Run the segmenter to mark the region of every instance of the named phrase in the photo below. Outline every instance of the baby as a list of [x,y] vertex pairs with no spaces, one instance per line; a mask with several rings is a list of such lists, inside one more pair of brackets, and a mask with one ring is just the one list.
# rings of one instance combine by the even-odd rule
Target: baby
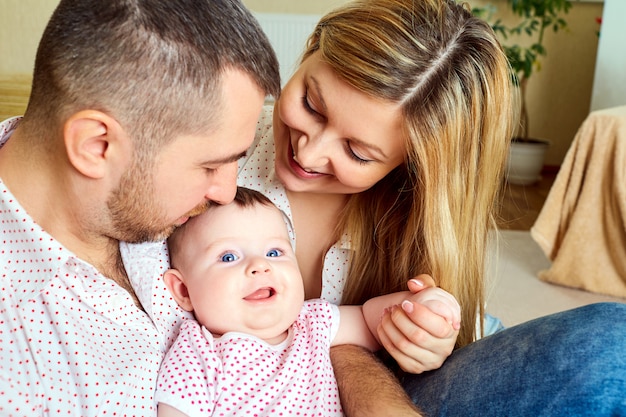
[[253,190],[239,188],[234,203],[221,206],[213,205],[203,214],[193,218],[174,232],[168,241],[172,267],[164,275],[165,283],[181,308],[194,313],[195,320],[186,320],[181,326],[178,337],[165,357],[158,379],[156,396],[159,416],[232,415],[269,415],[294,414],[310,416],[342,416],[342,411],[329,353],[331,345],[356,344],[373,351],[380,349],[376,328],[385,309],[409,301],[423,304],[457,325],[460,321],[460,307],[448,294],[437,288],[428,288],[416,294],[406,292],[377,297],[360,306],[336,306],[322,300],[304,300],[304,285],[282,212],[263,195]]

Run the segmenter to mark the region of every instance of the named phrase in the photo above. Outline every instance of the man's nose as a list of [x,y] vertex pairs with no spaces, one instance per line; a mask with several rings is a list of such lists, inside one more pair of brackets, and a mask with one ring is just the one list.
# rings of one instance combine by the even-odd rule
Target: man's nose
[[211,179],[211,183],[207,189],[205,194],[205,198],[210,201],[213,201],[219,204],[228,204],[232,202],[235,196],[237,187],[237,162],[231,162],[233,163],[226,164],[218,168]]

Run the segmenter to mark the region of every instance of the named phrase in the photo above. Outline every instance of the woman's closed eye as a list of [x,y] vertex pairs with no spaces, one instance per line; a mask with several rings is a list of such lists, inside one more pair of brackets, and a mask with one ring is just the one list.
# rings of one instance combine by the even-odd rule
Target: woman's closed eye
[[314,116],[319,117],[321,116],[312,106],[309,101],[308,94],[304,93],[306,94],[302,97],[302,104],[305,110],[310,114]]
[[370,162],[372,162],[372,160],[363,158],[356,153],[351,146],[349,141],[347,141],[345,145],[346,152],[350,158],[361,164],[366,164]]

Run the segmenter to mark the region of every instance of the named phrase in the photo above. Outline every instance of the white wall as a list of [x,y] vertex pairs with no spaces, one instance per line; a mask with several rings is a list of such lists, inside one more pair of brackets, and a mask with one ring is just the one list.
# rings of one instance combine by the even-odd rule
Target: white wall
[[624,105],[626,105],[626,0],[605,0],[600,35],[593,85],[591,105],[591,111]]
[[1,9],[0,14],[0,76],[4,74],[32,74],[36,49],[47,22],[59,0],[0,0]]
[[280,66],[280,74],[282,87],[289,80],[297,68],[307,40],[314,29],[321,16],[313,14],[274,13],[254,12],[255,16],[268,37],[276,53]]

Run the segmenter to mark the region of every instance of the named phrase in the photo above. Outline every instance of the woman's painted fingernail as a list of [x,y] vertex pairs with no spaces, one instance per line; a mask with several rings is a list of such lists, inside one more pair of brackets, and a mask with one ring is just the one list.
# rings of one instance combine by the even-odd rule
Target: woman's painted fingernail
[[407,300],[404,300],[401,305],[403,310],[407,313],[412,313],[414,308],[413,303]]
[[424,285],[424,283],[420,280],[414,278],[414,279],[409,280],[414,283],[420,287],[423,287]]

